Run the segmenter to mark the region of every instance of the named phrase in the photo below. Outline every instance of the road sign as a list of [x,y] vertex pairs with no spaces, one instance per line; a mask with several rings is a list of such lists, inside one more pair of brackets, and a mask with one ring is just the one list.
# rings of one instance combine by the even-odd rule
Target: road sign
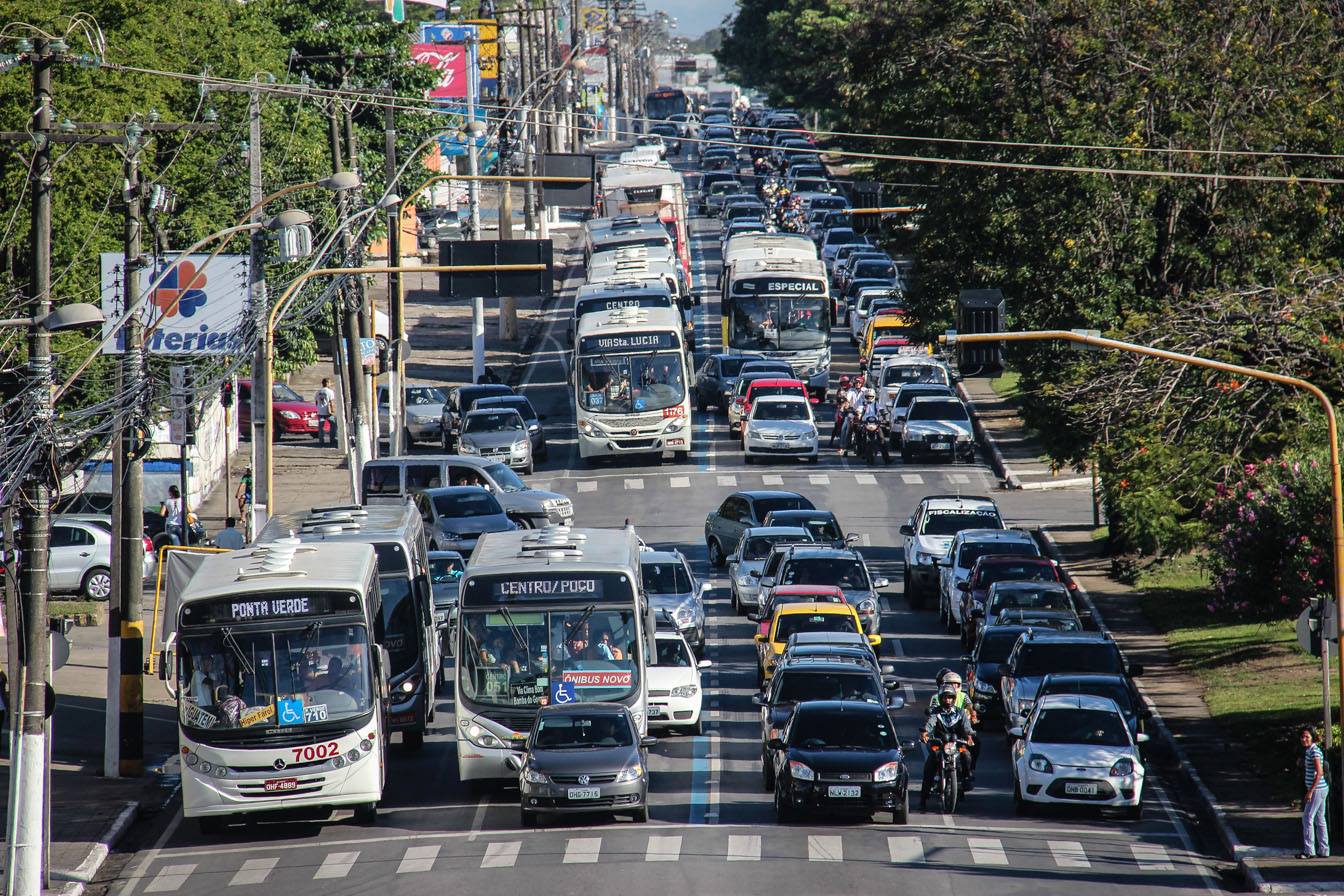
[[516,271],[444,272],[440,274],[440,298],[496,298],[502,296],[550,296],[553,291],[553,249],[551,240],[479,240],[475,241],[440,241],[440,265],[544,265],[542,270]]
[[550,207],[591,209],[594,203],[595,156],[587,154],[545,153],[542,158],[542,175],[550,177],[582,177],[588,179],[586,183],[543,183],[543,204]]
[[[1311,607],[1304,609],[1297,619],[1295,628],[1299,643],[1304,651],[1314,656],[1319,656],[1318,650],[1313,648],[1322,638],[1326,641],[1337,642],[1339,638],[1338,617],[1335,601],[1327,598],[1324,602],[1323,616],[1318,622]],[[1320,632],[1314,630],[1319,623]]]

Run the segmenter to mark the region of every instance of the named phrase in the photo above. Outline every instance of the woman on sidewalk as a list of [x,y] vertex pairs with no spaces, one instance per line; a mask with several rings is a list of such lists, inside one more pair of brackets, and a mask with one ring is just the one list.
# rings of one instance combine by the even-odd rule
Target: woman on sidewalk
[[1329,853],[1329,841],[1326,820],[1326,808],[1329,792],[1329,787],[1323,751],[1315,741],[1315,733],[1311,727],[1303,727],[1300,731],[1300,740],[1303,750],[1304,783],[1306,788],[1302,819],[1303,849],[1297,858],[1327,857]]

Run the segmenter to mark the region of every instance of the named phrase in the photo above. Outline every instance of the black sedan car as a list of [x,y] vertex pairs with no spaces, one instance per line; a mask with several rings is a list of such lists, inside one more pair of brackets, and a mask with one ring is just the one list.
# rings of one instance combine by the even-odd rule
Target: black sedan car
[[805,814],[843,814],[871,818],[876,812],[891,812],[893,823],[902,824],[908,820],[909,776],[887,707],[867,702],[819,701],[798,703],[781,737],[772,738],[769,743],[774,770],[775,809],[779,822],[791,821]]
[[999,693],[1000,683],[1000,666],[1006,662],[1020,635],[1029,630],[1027,626],[1003,625],[984,629],[972,654],[961,657],[966,664],[964,686],[982,722],[994,719],[1002,720],[1002,706]]
[[693,390],[693,397],[697,410],[704,412],[710,405],[726,412],[730,398],[736,387],[737,379],[744,363],[760,356],[731,353],[721,353],[708,356],[697,372]]

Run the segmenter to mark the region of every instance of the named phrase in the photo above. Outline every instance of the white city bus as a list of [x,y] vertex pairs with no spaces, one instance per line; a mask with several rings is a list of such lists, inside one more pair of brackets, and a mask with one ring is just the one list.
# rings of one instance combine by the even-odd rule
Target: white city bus
[[623,703],[630,708],[642,732],[646,729],[646,665],[653,649],[654,620],[642,590],[638,538],[633,529],[587,529],[551,527],[483,535],[461,580],[455,661],[458,772],[461,780],[516,780],[519,766],[514,748],[528,735],[540,706],[557,703],[602,701]]
[[603,456],[673,453],[679,460],[688,460],[692,445],[688,363],[679,309],[624,308],[584,315],[577,325],[572,377],[574,382],[579,453],[583,460]]
[[358,823],[374,821],[385,778],[386,651],[377,645],[380,594],[377,561],[372,546],[355,544],[306,544],[286,539],[245,550],[205,557],[177,599],[176,622],[161,669],[177,702],[184,816],[198,819],[204,833],[218,832],[232,815],[272,810],[353,808]]
[[642,165],[607,164],[602,168],[598,207],[603,215],[620,216],[654,217],[662,224],[674,241],[677,257],[688,282],[691,275],[687,203],[683,176],[665,161],[656,164]]
[[832,307],[825,270],[821,262],[803,259],[747,258],[735,262],[723,281],[722,306],[726,350],[756,353],[785,360],[813,394],[824,395],[828,385],[831,350]]
[[627,280],[619,279],[583,284],[576,290],[573,315],[569,323],[568,342],[573,345],[578,321],[587,315],[622,308],[674,308],[679,307],[663,278],[640,278]]

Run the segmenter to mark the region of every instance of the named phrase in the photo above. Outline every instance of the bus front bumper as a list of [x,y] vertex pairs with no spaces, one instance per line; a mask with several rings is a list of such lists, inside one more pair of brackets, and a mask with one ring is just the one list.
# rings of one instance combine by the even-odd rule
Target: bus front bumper
[[587,457],[597,455],[634,455],[660,453],[666,451],[681,452],[690,451],[690,430],[688,426],[671,432],[665,430],[660,433],[650,433],[640,432],[634,435],[627,433],[587,434],[580,430],[578,436],[581,456]]
[[[336,757],[319,763],[309,762],[281,768],[251,771],[258,759],[234,755],[227,760],[225,777],[219,777],[217,764],[208,772],[202,771],[206,763],[189,766],[184,762],[181,769],[183,812],[186,817],[220,816],[259,811],[279,811],[317,807],[363,805],[379,802],[382,792],[382,770],[377,752],[358,750],[359,734],[338,739],[340,766],[336,766]],[[360,758],[347,758],[355,754]]]

